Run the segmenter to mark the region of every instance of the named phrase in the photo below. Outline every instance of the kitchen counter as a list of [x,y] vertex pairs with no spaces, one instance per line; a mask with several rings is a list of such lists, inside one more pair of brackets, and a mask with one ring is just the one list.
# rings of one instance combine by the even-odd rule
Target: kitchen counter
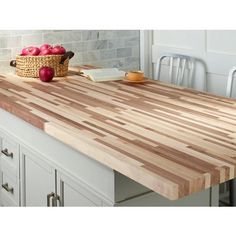
[[20,78],[15,75],[5,74],[0,76],[0,107],[40,129],[46,133],[104,165],[117,171],[154,191],[171,200],[175,200],[226,181],[235,178],[236,154],[236,100],[230,99],[175,86],[153,81],[134,85],[122,81],[95,83],[78,75],[72,74],[62,78],[56,78],[52,83],[43,83],[36,79],[26,78]]

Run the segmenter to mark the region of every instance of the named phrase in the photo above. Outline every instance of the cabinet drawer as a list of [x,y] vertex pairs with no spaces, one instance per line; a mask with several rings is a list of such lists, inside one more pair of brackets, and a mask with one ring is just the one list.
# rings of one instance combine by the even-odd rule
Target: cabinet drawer
[[11,199],[11,197],[10,199],[8,195],[3,194],[2,198],[1,199],[1,206],[4,207],[16,207],[19,205],[15,202]]
[[9,137],[4,135],[2,138],[1,158],[1,161],[2,165],[14,172],[17,176],[19,164],[19,144],[18,144],[10,138]]
[[1,195],[3,200],[4,198],[6,202],[13,202],[18,205],[19,199],[19,185],[17,179],[11,176],[10,176],[5,172],[1,172],[2,177],[1,188]]

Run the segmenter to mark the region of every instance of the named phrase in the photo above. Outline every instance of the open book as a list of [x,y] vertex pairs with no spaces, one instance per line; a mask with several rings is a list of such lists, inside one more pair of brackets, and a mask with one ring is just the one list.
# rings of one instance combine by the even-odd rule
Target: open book
[[125,72],[117,69],[118,68],[105,68],[103,69],[96,69],[80,70],[80,73],[84,76],[90,79],[95,82],[112,81],[117,80],[121,80],[124,78],[125,74]]

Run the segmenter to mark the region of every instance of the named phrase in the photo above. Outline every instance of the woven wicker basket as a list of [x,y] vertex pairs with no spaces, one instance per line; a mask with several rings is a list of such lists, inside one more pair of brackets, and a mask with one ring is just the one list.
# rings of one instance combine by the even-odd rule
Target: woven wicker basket
[[18,56],[17,55],[16,60],[12,60],[10,63],[11,66],[16,67],[16,73],[18,76],[25,77],[35,77],[35,78],[39,77],[39,69],[44,66],[50,67],[54,69],[54,76],[59,77],[66,76],[68,71],[69,59],[73,57],[75,53],[71,52],[67,52],[66,54],[62,55],[56,55],[36,56]]

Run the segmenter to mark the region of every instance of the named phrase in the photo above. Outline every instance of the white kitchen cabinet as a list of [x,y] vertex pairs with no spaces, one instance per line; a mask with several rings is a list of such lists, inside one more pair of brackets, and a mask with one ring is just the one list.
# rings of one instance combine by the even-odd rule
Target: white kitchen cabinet
[[37,153],[22,146],[21,151],[21,173],[22,205],[25,206],[98,206],[103,204],[103,201],[95,194],[89,189],[80,182],[68,174],[63,173],[63,171],[58,170],[47,162],[44,157]]
[[[55,172],[54,168],[50,166],[47,162],[43,161],[40,156],[33,152],[23,147],[21,153],[21,173],[22,205],[25,206],[46,206],[51,204],[51,199],[48,199],[51,193],[53,193],[55,188]],[[47,201],[50,200],[50,203]]]

